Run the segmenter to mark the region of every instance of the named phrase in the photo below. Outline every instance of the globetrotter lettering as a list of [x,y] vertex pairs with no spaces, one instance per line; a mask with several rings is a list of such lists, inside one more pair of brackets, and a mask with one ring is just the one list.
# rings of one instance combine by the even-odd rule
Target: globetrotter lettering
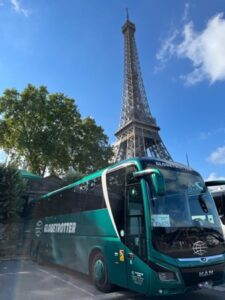
[[71,234],[75,233],[76,229],[76,224],[75,222],[72,222],[68,223],[64,223],[46,224],[44,226],[44,232],[47,233],[67,233]]

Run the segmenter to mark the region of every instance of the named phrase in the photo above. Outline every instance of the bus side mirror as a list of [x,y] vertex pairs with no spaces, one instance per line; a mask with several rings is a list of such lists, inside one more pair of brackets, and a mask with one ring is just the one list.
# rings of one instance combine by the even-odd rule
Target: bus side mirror
[[157,169],[145,169],[147,170],[138,171],[133,173],[133,177],[136,178],[143,178],[147,176],[150,176],[152,180],[152,183],[154,187],[155,192],[157,196],[163,196],[165,193],[165,183],[164,178],[161,172]]
[[156,173],[152,173],[151,176],[153,185],[157,196],[161,196],[165,195],[165,183],[163,175],[160,173],[161,174]]

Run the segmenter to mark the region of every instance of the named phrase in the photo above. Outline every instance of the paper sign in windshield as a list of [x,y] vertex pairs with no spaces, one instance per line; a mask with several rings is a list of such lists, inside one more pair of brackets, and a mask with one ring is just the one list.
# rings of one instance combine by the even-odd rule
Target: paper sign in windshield
[[170,216],[167,214],[155,214],[152,216],[153,222],[153,226],[156,227],[168,227],[172,226],[170,224]]

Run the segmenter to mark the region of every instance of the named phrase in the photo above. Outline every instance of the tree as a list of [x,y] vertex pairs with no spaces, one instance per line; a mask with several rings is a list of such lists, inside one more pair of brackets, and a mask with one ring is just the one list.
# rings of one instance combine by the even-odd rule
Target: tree
[[[73,162],[72,166],[73,166],[75,170],[79,170],[80,173],[86,174],[105,167],[107,166],[113,154],[112,147],[108,143],[108,137],[104,133],[102,126],[97,126],[94,119],[87,117],[82,120],[82,126],[81,126],[83,133],[84,138],[79,146],[79,153],[73,153]],[[74,146],[73,149],[77,149]]]
[[72,168],[71,168],[63,175],[62,179],[68,183],[69,184],[79,180],[80,179],[85,175],[83,174],[82,174],[76,171]]
[[[2,118],[0,120],[0,145],[9,155],[11,161],[17,165],[21,164],[25,160],[30,171],[43,176],[47,170],[51,173],[61,174],[68,170],[71,165],[79,168],[78,172],[85,172],[91,169],[98,168],[107,163],[110,156],[110,147],[107,143],[107,138],[101,128],[96,125],[94,121],[89,118],[82,120],[75,101],[61,93],[49,94],[46,87],[42,86],[37,88],[29,84],[21,94],[15,89],[6,89],[2,97],[0,97],[0,113]],[[97,158],[97,162],[88,160],[86,164],[84,155],[89,155]],[[100,151],[96,157],[92,151]],[[97,141],[89,140],[96,137]],[[90,135],[90,130],[96,133]],[[92,146],[97,143],[98,147]]]
[[4,221],[14,221],[20,219],[20,216],[23,211],[25,202],[24,196],[25,188],[26,183],[20,174],[18,170],[11,166],[6,167],[0,163],[0,219]]

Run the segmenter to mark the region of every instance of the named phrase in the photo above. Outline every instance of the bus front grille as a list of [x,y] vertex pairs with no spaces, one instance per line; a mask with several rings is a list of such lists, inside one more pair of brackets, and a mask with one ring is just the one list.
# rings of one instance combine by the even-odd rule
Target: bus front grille
[[218,282],[223,281],[224,277],[225,263],[222,263],[218,264],[204,267],[184,268],[180,269],[184,282],[187,287],[194,286],[198,285],[199,283],[208,281],[214,283]]

